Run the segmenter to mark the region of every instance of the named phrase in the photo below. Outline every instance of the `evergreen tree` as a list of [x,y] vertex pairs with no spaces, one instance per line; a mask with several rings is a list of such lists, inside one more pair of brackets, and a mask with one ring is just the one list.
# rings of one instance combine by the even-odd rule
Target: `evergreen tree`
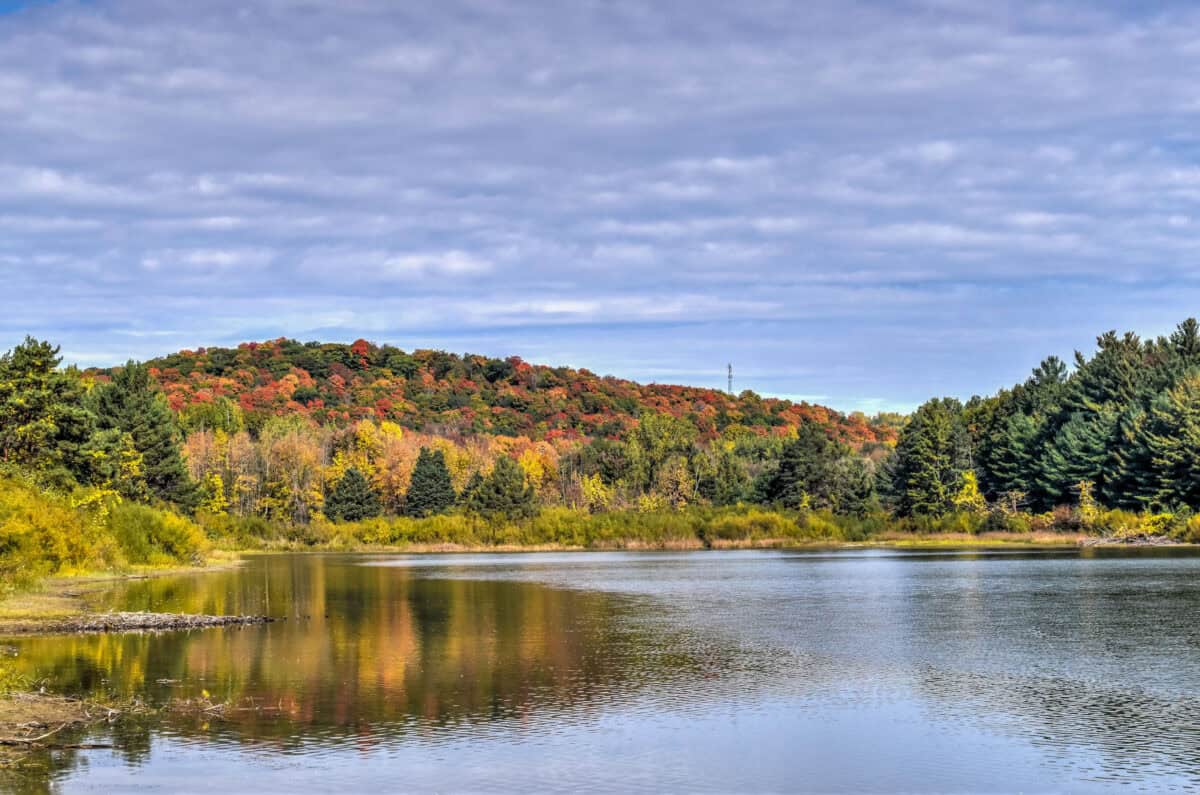
[[496,462],[491,473],[486,477],[470,495],[466,504],[469,511],[491,518],[517,519],[533,517],[537,512],[536,496],[532,487],[527,484],[523,471],[515,461],[506,457],[501,457]]
[[785,443],[777,466],[765,485],[765,501],[794,509],[803,507],[820,508],[831,508],[833,503],[833,466],[843,453],[817,423],[805,422],[797,430],[797,437]]
[[93,398],[98,426],[103,430],[115,430],[129,435],[137,452],[142,458],[142,475],[152,496],[193,508],[198,498],[197,488],[190,478],[180,450],[180,437],[174,416],[163,395],[154,385],[147,366],[132,361],[112,375],[112,381],[94,389]]
[[419,453],[406,496],[404,509],[406,515],[420,517],[443,513],[455,504],[456,497],[451,478],[441,450],[433,450],[423,447]]
[[94,429],[94,419],[82,405],[84,388],[76,371],[59,371],[59,348],[27,336],[26,340],[0,358],[0,460],[42,471],[57,470],[69,479],[70,474],[80,475],[88,467],[82,452]]
[[984,468],[989,472],[988,487],[993,496],[1010,492],[1029,493],[1034,487],[1037,472],[1039,441],[1042,426],[1036,417],[1020,412],[1006,417],[1000,430],[992,436],[987,452]]
[[1115,435],[1118,419],[1113,409],[1106,405],[1091,411],[1075,412],[1062,426],[1045,450],[1040,462],[1036,495],[1039,507],[1047,508],[1073,501],[1077,483],[1084,482],[1102,485],[1105,464],[1108,460]]
[[378,516],[381,511],[379,495],[366,478],[357,468],[351,467],[346,471],[326,497],[325,504],[325,512],[328,517],[335,520],[357,521]]
[[960,488],[962,476],[970,467],[970,453],[965,430],[961,424],[961,404],[953,398],[930,400],[918,408],[898,440],[893,471],[895,482],[893,488],[898,498],[897,511],[903,515],[940,515],[951,509],[953,498]]
[[875,490],[875,476],[869,462],[858,456],[848,455],[836,461],[833,467],[834,488],[832,510],[836,513],[844,515],[863,517],[878,505]]
[[468,504],[474,494],[478,492],[483,485],[485,479],[483,473],[477,470],[471,476],[459,497],[459,502],[465,505]]
[[1186,378],[1174,388],[1155,401],[1141,436],[1142,441],[1148,451],[1153,472],[1153,500],[1161,507],[1188,506],[1194,508],[1200,506],[1200,373]]
[[837,513],[863,515],[872,503],[874,490],[873,476],[865,462],[846,447],[830,439],[824,428],[813,422],[805,422],[797,430],[797,437],[784,443],[777,465],[756,484],[756,496],[761,502],[778,504],[791,509],[807,508],[832,510]]
[[1166,346],[1168,350],[1173,381],[1177,382],[1200,367],[1200,324],[1193,318],[1189,318],[1177,326],[1175,330],[1166,341]]
[[1105,405],[1127,405],[1140,395],[1143,384],[1153,375],[1148,365],[1147,350],[1136,334],[1128,333],[1118,337],[1114,330],[1097,337],[1098,350],[1090,360],[1076,351],[1076,374],[1065,393],[1064,407],[1068,415]]
[[873,482],[874,492],[882,506],[891,513],[900,514],[903,494],[902,488],[904,484],[898,470],[900,459],[893,447],[875,467]]
[[1101,470],[1101,489],[1100,498],[1109,506],[1135,510],[1144,509],[1156,499],[1158,490],[1157,473],[1152,460],[1152,453],[1146,443],[1146,428],[1150,414],[1139,404],[1128,407],[1117,419],[1109,449]]
[[1063,398],[1068,380],[1068,369],[1066,364],[1056,356],[1050,356],[1039,365],[1025,383],[1020,398],[1020,410],[1029,415],[1050,413],[1057,410]]

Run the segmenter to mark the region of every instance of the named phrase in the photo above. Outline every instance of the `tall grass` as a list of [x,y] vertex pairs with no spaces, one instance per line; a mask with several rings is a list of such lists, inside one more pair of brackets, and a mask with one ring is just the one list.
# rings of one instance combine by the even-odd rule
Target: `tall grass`
[[692,548],[763,543],[781,544],[864,541],[889,526],[883,517],[856,518],[835,516],[826,512],[791,512],[746,505],[726,507],[692,507],[682,510],[640,511],[632,510],[597,513],[564,508],[547,508],[533,518],[516,521],[491,521],[461,512],[422,518],[382,517],[354,522],[315,521],[299,527],[226,518],[202,517],[201,521],[221,545],[238,548],[266,546],[349,548],[368,546],[405,547],[556,547],[594,549],[663,548]]
[[737,546],[863,543],[937,543],[1001,541],[1035,543],[1070,543],[1085,534],[1119,539],[1144,535],[1168,536],[1179,541],[1200,542],[1200,516],[1099,511],[1085,516],[1070,508],[1044,514],[1013,513],[1000,510],[902,518],[879,512],[862,517],[837,516],[825,511],[785,511],[750,504],[725,507],[692,506],[681,510],[629,510],[597,513],[565,508],[547,508],[532,518],[518,521],[491,521],[461,512],[423,518],[381,517],[354,522],[315,521],[301,525],[270,523],[258,518],[200,517],[200,521],[219,544],[232,549],[273,548],[317,548],[350,549],[368,547],[419,548],[460,547],[622,549],[650,548],[673,549]]

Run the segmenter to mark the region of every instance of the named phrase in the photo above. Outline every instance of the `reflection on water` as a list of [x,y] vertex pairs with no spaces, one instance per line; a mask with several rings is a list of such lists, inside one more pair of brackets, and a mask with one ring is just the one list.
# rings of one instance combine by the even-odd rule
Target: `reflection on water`
[[95,731],[116,749],[45,755],[43,766],[0,784],[36,786],[42,775],[66,788],[158,785],[168,789],[416,788],[429,789],[500,788],[886,790],[1096,790],[1136,783],[1155,790],[1200,788],[1200,557],[1157,550],[1144,554],[759,553],[488,555],[396,558],[288,555],[256,557],[241,570],[135,582],[96,597],[99,608],[218,613],[265,613],[285,619],[267,626],[174,633],[17,639],[20,665],[71,693],[140,697],[152,705],[209,693],[214,700],[271,707],[231,713],[223,720],[179,716],[125,721]]

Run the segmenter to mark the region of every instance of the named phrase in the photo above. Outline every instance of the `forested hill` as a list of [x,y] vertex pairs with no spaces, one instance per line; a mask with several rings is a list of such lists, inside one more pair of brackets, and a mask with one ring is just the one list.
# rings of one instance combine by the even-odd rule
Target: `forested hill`
[[785,435],[804,421],[814,421],[827,428],[831,436],[855,447],[867,443],[895,441],[897,422],[855,414],[846,415],[822,406],[761,397],[748,390],[735,397],[718,390],[634,382],[575,369],[529,364],[516,357],[501,359],[428,350],[406,351],[360,340],[352,344],[304,343],[283,338],[265,342],[181,352],[147,362],[185,428],[221,426],[222,415],[237,407],[245,427],[254,430],[274,415],[305,414],[321,424],[344,425],[362,419],[390,420],[408,428],[450,437],[480,434],[529,437],[534,440],[618,438],[634,426],[642,412],[666,413],[688,421],[706,438],[714,438],[732,424],[766,435]]

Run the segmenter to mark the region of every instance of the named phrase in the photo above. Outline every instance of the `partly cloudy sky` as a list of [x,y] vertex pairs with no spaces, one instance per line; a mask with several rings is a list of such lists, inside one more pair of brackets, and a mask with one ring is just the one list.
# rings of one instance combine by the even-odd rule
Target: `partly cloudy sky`
[[734,364],[737,387],[868,411],[911,407],[933,393],[967,396],[1021,379],[1047,353],[1067,355],[1110,327],[1159,334],[1200,308],[1200,7],[1190,3],[759,1],[558,2],[313,0],[104,0],[25,3],[0,0],[0,343],[7,348],[28,332],[58,341],[71,362],[102,364],[194,347],[277,337],[347,341],[356,339],[521,357],[650,381],[723,386],[726,362]]

